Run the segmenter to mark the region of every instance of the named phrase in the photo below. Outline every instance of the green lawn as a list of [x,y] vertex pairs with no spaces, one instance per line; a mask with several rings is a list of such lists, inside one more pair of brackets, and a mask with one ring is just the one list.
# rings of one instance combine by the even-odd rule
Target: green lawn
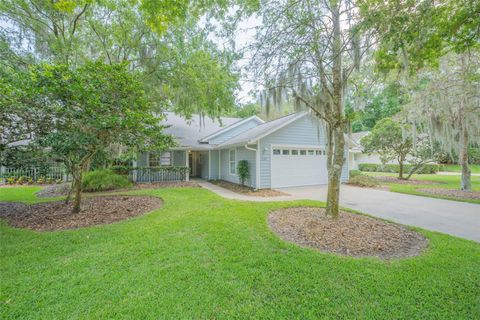
[[[266,222],[268,211],[283,206],[313,205],[322,206],[319,202],[254,203],[226,200],[204,189],[135,190],[129,193],[156,195],[164,200],[164,207],[150,214],[114,224],[68,231],[44,233],[13,229],[0,222],[1,259],[0,264],[0,319],[188,319],[315,319],[319,318],[342,319],[480,319],[480,244],[437,233],[422,231],[429,239],[429,249],[420,257],[387,262],[376,259],[356,259],[321,253],[286,243],[270,232]],[[18,188],[15,197],[8,198],[0,189],[3,198],[31,201],[34,189]]]
[[[409,194],[453,200],[475,203],[480,203],[480,200],[468,199],[464,200],[456,198],[433,195],[418,191],[418,189],[427,188],[435,188],[460,189],[460,175],[450,175],[428,174],[414,174],[411,179],[438,182],[438,184],[424,185],[405,184],[385,183],[389,188],[390,191]],[[480,191],[480,176],[471,176],[472,186],[473,191]],[[398,176],[398,174],[392,173],[368,172],[362,172],[365,174],[373,176]]]
[[[461,172],[461,167],[462,166],[453,164],[451,165],[442,165],[442,171],[451,172]],[[469,166],[472,173],[480,173],[480,165],[471,165]]]

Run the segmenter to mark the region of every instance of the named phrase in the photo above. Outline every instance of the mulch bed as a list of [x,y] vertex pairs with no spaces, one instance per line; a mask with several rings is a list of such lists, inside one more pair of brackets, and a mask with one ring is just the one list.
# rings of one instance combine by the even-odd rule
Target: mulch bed
[[426,193],[433,195],[446,196],[461,199],[469,199],[480,200],[480,192],[476,191],[464,191],[455,189],[437,188],[423,188],[415,190]]
[[222,180],[216,180],[210,182],[221,187],[237,193],[239,193],[250,196],[265,197],[288,196],[289,194],[273,189],[260,189],[255,191],[252,187],[244,186],[226,181]]
[[373,177],[381,183],[389,183],[414,185],[427,185],[438,184],[442,184],[441,182],[433,181],[422,180],[410,179],[406,180],[398,179],[397,177],[389,176],[375,176]]
[[82,200],[81,212],[75,214],[71,212],[72,208],[72,201],[68,205],[63,201],[47,202],[30,205],[12,202],[0,202],[0,218],[5,219],[11,227],[24,228],[39,231],[53,231],[58,230],[71,229],[111,223],[137,216],[142,215],[162,206],[162,202],[160,198],[145,196],[101,196],[97,197],[87,197]]
[[41,190],[36,193],[37,196],[41,198],[54,197],[60,196],[67,195],[71,185],[70,183],[61,183],[63,184],[48,185],[46,186]]
[[421,235],[402,226],[365,216],[346,212],[341,212],[338,220],[325,215],[325,209],[319,208],[300,207],[298,208],[289,208],[277,210],[271,213],[268,218],[268,223],[271,229],[285,241],[295,243],[301,246],[314,248],[321,251],[356,257],[377,257],[381,259],[390,259],[410,257],[419,255],[429,242]]
[[[127,188],[115,189],[114,190],[95,192],[98,193],[103,193],[120,192],[134,190],[152,189],[167,188],[181,188],[183,187],[198,188],[201,186],[194,182],[176,181],[170,181],[168,182],[146,183],[139,183]],[[71,185],[70,183],[63,183],[65,184],[48,185],[44,188],[36,193],[37,196],[42,198],[49,197],[54,197],[67,195]]]
[[136,184],[132,187],[127,190],[146,189],[170,188],[182,188],[186,187],[191,188],[201,188],[201,186],[197,183],[189,181],[166,181],[166,182],[144,183],[138,183]]

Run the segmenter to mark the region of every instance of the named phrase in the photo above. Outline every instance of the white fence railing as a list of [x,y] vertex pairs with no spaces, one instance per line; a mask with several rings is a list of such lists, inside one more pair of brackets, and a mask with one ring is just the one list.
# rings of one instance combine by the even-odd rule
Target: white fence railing
[[20,169],[16,168],[0,167],[0,178],[4,183],[7,178],[12,177],[18,179],[21,177],[32,179],[33,181],[37,181],[41,179],[48,179],[55,180],[70,181],[71,177],[67,174],[65,168],[60,166],[51,166],[53,167],[43,168],[38,167],[24,168]]

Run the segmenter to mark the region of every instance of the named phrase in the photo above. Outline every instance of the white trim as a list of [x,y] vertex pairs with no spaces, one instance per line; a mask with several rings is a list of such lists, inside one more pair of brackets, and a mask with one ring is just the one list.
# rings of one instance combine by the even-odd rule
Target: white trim
[[185,150],[185,164],[188,169],[186,175],[186,181],[189,181],[190,180],[190,176],[189,159],[189,151],[187,150]]
[[[256,149],[254,149],[247,146],[249,145],[246,145],[243,147],[247,150],[253,151],[255,152],[256,162],[256,178],[257,178],[258,171],[257,168],[257,160],[258,156],[257,158],[258,151],[258,144]],[[258,189],[257,184],[258,184],[257,179],[256,180],[255,186],[251,185],[249,186],[254,187],[256,188],[254,189]],[[250,182],[251,184],[251,180],[250,178]]]
[[221,168],[222,164],[221,159],[221,152],[223,151],[219,150],[218,151],[218,165],[219,163],[218,168],[218,180],[221,180],[222,175],[221,174]]
[[211,179],[211,152],[209,149],[208,154],[208,165],[209,170],[208,177],[210,181]]
[[[237,163],[237,148],[233,148],[228,150],[228,169],[229,175],[233,176],[237,176],[237,167],[236,169]],[[233,149],[235,156],[235,158],[234,163],[235,161],[234,167],[235,173],[232,173],[231,170],[231,162],[232,162],[231,158],[230,153]]]
[[256,189],[258,190],[260,187],[260,160],[261,144],[260,139],[257,143],[256,160]]
[[222,129],[202,138],[197,141],[202,142],[207,142],[211,139],[217,136],[241,125],[251,120],[255,120],[260,122],[261,124],[266,122],[256,116],[252,116],[250,117],[249,117],[234,123]]

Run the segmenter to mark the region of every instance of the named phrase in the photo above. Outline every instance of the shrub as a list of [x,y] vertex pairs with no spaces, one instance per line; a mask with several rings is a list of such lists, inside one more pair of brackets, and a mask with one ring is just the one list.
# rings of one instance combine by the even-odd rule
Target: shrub
[[[388,164],[384,165],[380,164],[364,163],[358,165],[360,171],[369,172],[378,172],[399,173],[399,164]],[[416,171],[417,174],[434,174],[438,172],[441,167],[437,164],[425,164],[423,167]],[[404,173],[408,173],[412,170],[413,166],[405,163],[404,168]]]
[[357,176],[362,175],[362,172],[359,170],[350,170],[349,174],[350,178],[356,177]]
[[112,190],[127,187],[131,185],[131,183],[126,177],[116,174],[112,170],[108,169],[102,169],[89,172],[85,175],[82,182],[84,191],[94,192],[101,191]]
[[379,182],[373,177],[361,174],[351,177],[350,178],[348,182],[349,184],[358,186],[363,187],[374,187],[379,185]]
[[239,177],[241,184],[244,185],[246,180],[248,179],[250,175],[248,161],[246,160],[240,160],[237,165],[237,173]]

